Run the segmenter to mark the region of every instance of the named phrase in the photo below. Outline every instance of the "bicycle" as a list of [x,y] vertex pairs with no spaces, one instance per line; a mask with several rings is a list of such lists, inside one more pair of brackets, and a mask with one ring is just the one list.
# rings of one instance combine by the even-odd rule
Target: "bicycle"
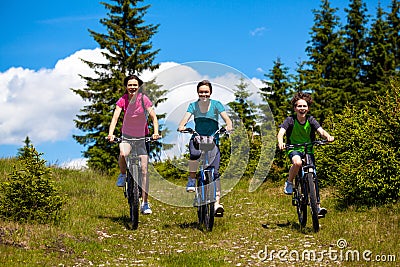
[[136,138],[121,138],[115,137],[113,143],[120,143],[124,140],[128,142],[131,146],[131,152],[126,158],[127,169],[125,185],[123,188],[124,196],[128,201],[130,213],[130,220],[131,228],[135,230],[138,228],[139,218],[140,200],[142,197],[142,172],[140,171],[141,165],[140,158],[137,154],[136,141],[150,142],[155,140],[150,137]]
[[297,207],[296,208],[299,222],[301,227],[305,227],[307,222],[307,207],[309,204],[312,218],[313,229],[315,232],[319,232],[319,224],[318,205],[320,201],[318,182],[318,178],[316,174],[316,170],[315,165],[313,161],[309,152],[313,146],[318,145],[323,145],[327,143],[327,140],[320,140],[311,142],[299,144],[286,144],[286,149],[288,150],[300,147],[304,147],[304,152],[301,156],[302,162],[302,166],[294,180],[293,196],[292,201],[292,205]]
[[214,135],[221,133],[226,133],[226,129],[222,128],[218,129],[215,133],[210,136],[202,136],[194,130],[190,128],[187,128],[179,132],[193,134],[199,146],[199,150],[201,151],[200,162],[200,169],[197,175],[197,184],[194,201],[194,207],[197,207],[198,219],[199,225],[204,225],[208,231],[212,231],[215,216],[214,211],[214,205],[216,201],[216,195],[217,191],[216,180],[214,174],[214,167],[209,165],[210,158],[209,156],[209,152],[212,152],[218,149],[214,140]]

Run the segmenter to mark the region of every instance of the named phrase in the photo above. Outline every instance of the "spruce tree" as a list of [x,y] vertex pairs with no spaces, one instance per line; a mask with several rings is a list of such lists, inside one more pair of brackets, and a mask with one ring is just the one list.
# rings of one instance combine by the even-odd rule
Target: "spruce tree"
[[393,57],[394,63],[392,67],[392,71],[391,76],[399,76],[400,70],[400,2],[397,0],[392,0],[391,8],[391,12],[388,14],[388,18],[387,20],[389,25],[388,42],[389,42],[391,46],[390,47],[389,54]]
[[362,0],[350,0],[349,8],[345,8],[347,23],[344,27],[344,39],[343,46],[345,57],[341,59],[345,61],[340,66],[345,66],[340,74],[343,78],[343,82],[340,88],[345,91],[348,101],[360,107],[362,107],[368,104],[370,93],[370,89],[364,86],[365,78],[365,63],[367,47],[367,28],[366,26],[368,22],[367,8],[365,4]]
[[322,123],[327,113],[334,112],[339,112],[343,107],[347,98],[341,88],[341,78],[339,74],[340,69],[345,67],[340,59],[345,57],[340,49],[341,45],[341,27],[339,18],[336,14],[338,8],[332,8],[328,0],[321,0],[320,9],[313,10],[315,22],[311,29],[311,38],[307,43],[306,52],[310,60],[305,62],[305,66],[297,71],[304,76],[304,84],[302,87],[312,93],[314,98],[313,115]]
[[[260,89],[260,94],[263,100],[269,104],[269,109],[266,105],[267,113],[271,111],[274,117],[275,124],[281,124],[285,118],[291,113],[291,108],[289,102],[292,92],[290,79],[288,73],[289,69],[281,62],[280,58],[277,58],[272,69],[269,73],[263,75],[268,79],[262,81],[267,86]],[[261,110],[264,110],[264,108],[261,104]]]
[[[86,82],[86,89],[71,89],[88,103],[83,107],[75,122],[76,126],[83,134],[73,136],[78,143],[85,146],[84,157],[88,158],[88,164],[90,168],[105,171],[117,166],[118,147],[109,143],[105,138],[108,133],[108,129],[113,113],[116,101],[122,96],[125,91],[123,84],[124,77],[131,74],[140,74],[143,70],[155,70],[159,66],[153,62],[159,50],[153,50],[151,38],[157,31],[159,25],[145,24],[144,17],[150,5],[141,6],[137,5],[142,0],[111,0],[113,4],[102,3],[109,12],[106,18],[99,20],[106,29],[105,33],[98,33],[89,29],[90,34],[99,45],[106,60],[106,63],[83,61],[94,70],[96,77],[81,76]],[[119,120],[116,131],[120,129],[123,120]]]
[[372,89],[371,95],[367,96],[369,98],[373,97],[372,93],[380,94],[384,92],[387,85],[395,63],[394,60],[394,55],[390,53],[391,48],[391,44],[388,40],[389,30],[389,25],[384,18],[384,13],[380,5],[378,5],[376,17],[373,21],[367,40],[368,40],[367,60],[368,64],[366,68],[365,86]]

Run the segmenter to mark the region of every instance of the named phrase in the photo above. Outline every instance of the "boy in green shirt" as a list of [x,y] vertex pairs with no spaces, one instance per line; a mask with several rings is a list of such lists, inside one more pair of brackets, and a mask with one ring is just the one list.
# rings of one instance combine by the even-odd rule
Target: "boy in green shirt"
[[[284,135],[286,134],[286,142],[289,144],[299,144],[314,141],[316,132],[330,142],[334,141],[334,137],[327,133],[320,125],[315,118],[307,114],[312,103],[312,98],[308,93],[297,92],[291,101],[294,109],[295,115],[286,118],[283,123],[279,127],[280,129],[277,136],[279,149],[283,150],[287,147],[283,140]],[[288,156],[292,163],[292,165],[289,171],[289,176],[286,182],[285,181],[284,193],[290,195],[293,193],[293,179],[299,171],[302,166],[301,156],[305,149],[300,147],[293,150],[288,151]],[[319,207],[319,215],[323,216],[327,213],[327,209]],[[315,165],[315,160],[312,154],[312,158]]]

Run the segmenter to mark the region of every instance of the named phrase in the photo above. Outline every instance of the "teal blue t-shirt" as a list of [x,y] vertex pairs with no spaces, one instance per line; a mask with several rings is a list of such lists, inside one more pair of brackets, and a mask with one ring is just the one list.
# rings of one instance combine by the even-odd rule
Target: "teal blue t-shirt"
[[[218,120],[221,112],[225,111],[224,107],[220,101],[214,100],[211,99],[209,109],[206,113],[202,113],[199,106],[198,101],[190,103],[188,107],[187,112],[191,113],[194,117],[195,127],[195,131],[202,135],[206,136],[210,136],[216,132],[219,128]],[[218,139],[217,135],[215,139]]]

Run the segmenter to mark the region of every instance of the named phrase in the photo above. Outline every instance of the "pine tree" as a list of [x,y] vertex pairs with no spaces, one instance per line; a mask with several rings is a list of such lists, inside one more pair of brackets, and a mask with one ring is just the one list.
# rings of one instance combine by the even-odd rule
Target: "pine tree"
[[255,104],[248,99],[252,94],[247,90],[248,84],[245,82],[243,77],[241,77],[239,82],[236,86],[237,89],[234,89],[235,95],[235,101],[228,103],[228,105],[233,111],[237,115],[233,117],[238,117],[241,121],[246,129],[249,133],[249,137],[260,132],[256,124]]
[[[106,33],[99,33],[89,30],[90,34],[100,46],[103,55],[107,61],[102,63],[83,61],[94,70],[97,78],[81,76],[86,82],[86,89],[71,89],[77,94],[81,96],[88,104],[83,108],[75,121],[76,127],[82,131],[83,135],[74,135],[75,140],[87,148],[83,153],[84,157],[88,158],[88,164],[91,168],[105,171],[117,166],[118,147],[109,143],[105,138],[107,136],[109,124],[111,120],[116,101],[121,97],[124,92],[123,80],[125,76],[135,73],[139,74],[145,70],[153,70],[159,67],[153,61],[159,50],[153,50],[151,38],[157,31],[159,25],[146,24],[143,18],[147,11],[149,5],[139,7],[138,3],[142,0],[111,0],[116,4],[101,3],[109,10],[108,17],[99,21],[107,29]],[[118,121],[117,130],[121,127],[121,120]]]
[[[232,119],[235,130],[235,135],[232,136],[231,145],[237,148],[237,151],[231,147],[234,154],[240,151],[246,154],[246,159],[248,156],[248,163],[246,168],[245,175],[249,177],[253,174],[257,166],[260,154],[261,143],[260,142],[260,128],[257,122],[257,114],[256,105],[248,98],[252,95],[247,88],[248,86],[243,77],[241,77],[234,90],[235,94],[235,101],[229,102],[228,105],[231,109],[230,114],[230,118]],[[221,160],[225,160],[227,156],[229,157],[230,153],[227,153]],[[226,149],[221,150],[226,154]]]
[[345,92],[349,102],[358,106],[362,107],[368,104],[368,98],[370,95],[370,89],[364,86],[365,78],[365,65],[367,46],[366,38],[367,34],[367,29],[366,25],[368,21],[367,9],[365,4],[360,0],[350,0],[349,8],[345,8],[347,23],[344,27],[344,40],[343,45],[345,57],[341,59],[345,61],[340,65],[345,67],[340,74],[343,78],[343,83],[341,87]]
[[24,147],[18,149],[17,158],[22,159],[28,157],[30,154],[30,150],[33,146],[29,137],[27,136],[24,141]]
[[343,107],[346,102],[347,98],[341,88],[341,78],[338,73],[344,66],[340,59],[346,57],[340,52],[341,40],[340,23],[339,18],[336,14],[338,8],[331,8],[329,0],[321,0],[320,10],[313,10],[315,22],[311,29],[311,38],[307,43],[306,52],[310,59],[305,62],[305,66],[300,68],[298,72],[305,77],[303,78],[305,82],[303,88],[313,93],[314,103],[312,111],[314,116],[322,123],[327,113],[332,112],[339,112]]
[[268,103],[269,107],[261,105],[260,108],[266,114],[270,111],[273,115],[276,124],[281,123],[290,113],[292,109],[289,104],[289,102],[292,92],[290,79],[288,75],[288,67],[284,66],[279,57],[274,63],[273,69],[267,74],[263,75],[269,79],[262,82],[267,86],[260,89],[260,94],[263,100]]
[[394,65],[392,67],[392,71],[391,76],[399,76],[400,70],[400,2],[397,0],[392,0],[391,9],[391,11],[388,15],[388,22],[389,26],[388,41],[391,45],[389,53],[393,58],[394,61]]
[[394,66],[394,55],[390,53],[391,48],[391,44],[388,40],[389,30],[389,24],[384,19],[384,13],[380,5],[378,5],[376,17],[373,21],[367,40],[368,40],[367,60],[365,86],[372,89],[371,94],[368,98],[372,99],[373,97],[372,93],[380,94],[386,90],[385,88],[388,84],[389,78]]

